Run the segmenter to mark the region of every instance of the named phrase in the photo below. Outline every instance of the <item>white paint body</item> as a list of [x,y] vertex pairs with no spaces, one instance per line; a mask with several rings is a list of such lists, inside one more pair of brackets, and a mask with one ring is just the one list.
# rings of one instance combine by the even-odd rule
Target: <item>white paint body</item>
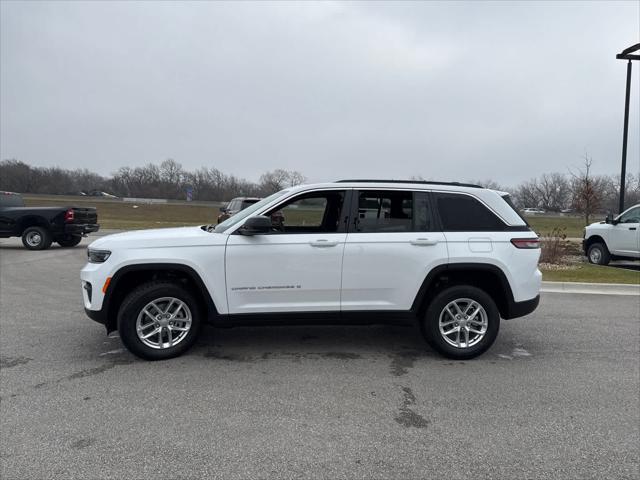
[[[88,248],[111,251],[111,255],[105,263],[89,263],[81,270],[81,280],[93,284],[93,294],[90,301],[83,288],[85,308],[100,311],[104,297],[102,287],[107,279],[125,266],[155,263],[181,264],[190,267],[200,276],[220,314],[384,310],[409,310],[427,274],[435,267],[458,263],[479,263],[493,265],[501,269],[508,281],[516,302],[531,300],[539,294],[541,275],[537,267],[540,250],[518,249],[509,242],[513,238],[536,238],[531,231],[487,232],[428,232],[288,234],[247,236],[236,233],[247,218],[222,233],[208,232],[199,227],[174,228],[131,232],[107,236],[94,241]],[[501,197],[499,192],[485,189],[442,185],[365,183],[356,182],[299,186],[294,188],[253,212],[250,216],[260,215],[299,194],[319,190],[394,190],[455,192],[474,196],[510,226],[525,227],[525,223]]]
[[[640,222],[636,221],[627,221],[623,223],[609,224],[603,222],[593,223],[585,228],[585,240],[587,241],[595,236],[601,237],[604,241],[609,252],[614,255],[629,258],[640,258]],[[634,214],[632,218],[640,218],[640,205],[634,205],[616,217],[616,221],[630,214]]]

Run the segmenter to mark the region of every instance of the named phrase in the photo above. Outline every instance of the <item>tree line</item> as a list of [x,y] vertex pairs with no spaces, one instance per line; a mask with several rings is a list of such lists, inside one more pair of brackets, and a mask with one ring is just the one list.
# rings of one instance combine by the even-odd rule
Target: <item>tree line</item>
[[[520,208],[541,208],[548,212],[558,212],[569,211],[582,214],[588,224],[593,215],[618,211],[620,190],[620,175],[594,175],[592,171],[593,159],[585,154],[581,168],[570,170],[566,173],[557,172],[547,173],[523,182],[514,188],[504,187],[491,180],[475,182],[489,188],[510,192],[515,204]],[[625,178],[625,207],[640,203],[640,174],[628,173]]]
[[278,169],[261,174],[258,183],[224,173],[214,167],[203,167],[194,171],[185,170],[180,163],[172,159],[168,159],[158,164],[151,163],[140,167],[121,167],[109,177],[102,176],[86,169],[65,169],[58,167],[35,167],[18,160],[12,159],[0,161],[0,190],[26,193],[76,195],[83,192],[88,194],[95,191],[107,192],[119,197],[185,199],[189,190],[193,200],[214,201],[227,201],[238,196],[267,196],[288,186],[293,186],[304,183],[306,179],[300,172]]
[[[24,193],[61,194],[75,194],[79,192],[104,191],[120,197],[185,199],[187,190],[191,191],[193,200],[216,201],[227,201],[238,196],[266,196],[286,187],[304,183],[306,179],[301,172],[278,169],[263,173],[257,183],[225,173],[213,167],[205,167],[192,171],[185,170],[180,163],[172,159],[168,159],[158,164],[151,163],[140,167],[121,167],[108,178],[85,169],[70,170],[57,167],[34,167],[18,160],[5,160],[0,162],[0,190],[14,191]],[[559,212],[569,209],[584,215],[587,221],[594,214],[609,211],[616,212],[618,205],[620,177],[615,175],[593,175],[592,170],[593,160],[586,154],[581,167],[564,173],[558,172],[545,173],[535,178],[523,182],[513,188],[500,185],[493,181],[473,181],[488,188],[510,192],[515,204],[521,208],[541,208],[549,212]],[[640,203],[640,175],[629,174],[626,178],[626,206]]]

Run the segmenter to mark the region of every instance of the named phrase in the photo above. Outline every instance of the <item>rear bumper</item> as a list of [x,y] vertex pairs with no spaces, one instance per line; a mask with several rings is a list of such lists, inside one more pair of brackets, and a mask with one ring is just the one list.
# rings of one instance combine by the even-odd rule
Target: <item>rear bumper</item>
[[510,302],[508,309],[507,316],[503,317],[506,319],[511,319],[521,317],[527,315],[531,313],[538,307],[540,299],[540,295],[538,295],[530,300],[519,302]]
[[65,224],[64,231],[65,234],[76,235],[82,235],[98,231],[101,225],[97,224],[75,224],[69,223],[71,224]]

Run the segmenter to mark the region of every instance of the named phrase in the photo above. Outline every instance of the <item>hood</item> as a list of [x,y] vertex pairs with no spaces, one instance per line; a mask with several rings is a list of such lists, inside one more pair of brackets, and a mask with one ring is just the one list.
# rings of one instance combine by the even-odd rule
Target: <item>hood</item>
[[590,230],[595,229],[600,230],[605,229],[609,229],[611,225],[603,221],[599,221],[601,222],[595,222],[590,224],[585,227],[585,229]]
[[133,231],[113,234],[105,236],[96,240],[89,245],[89,248],[96,249],[133,248],[181,247],[205,245],[211,245],[222,244],[226,242],[226,235],[205,231],[199,226],[194,227],[166,228]]

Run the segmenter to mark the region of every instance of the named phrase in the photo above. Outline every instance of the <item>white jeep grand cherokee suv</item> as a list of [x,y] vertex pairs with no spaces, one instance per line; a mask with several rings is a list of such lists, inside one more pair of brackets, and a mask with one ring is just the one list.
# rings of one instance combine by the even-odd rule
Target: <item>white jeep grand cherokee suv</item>
[[[537,267],[540,251],[539,239],[513,207],[507,194],[467,184],[428,182],[354,180],[294,187],[275,193],[216,226],[176,228],[122,233],[103,237],[88,246],[89,262],[81,272],[85,310],[89,317],[106,325],[107,332],[118,330],[123,343],[133,354],[146,359],[163,359],[180,355],[192,346],[204,322],[224,327],[246,325],[399,323],[418,325],[429,344],[443,355],[457,359],[473,358],[490,348],[498,333],[500,321],[530,314],[538,305],[541,274]],[[284,214],[285,223],[270,221],[275,211]]]
[[612,260],[627,259],[640,259],[640,204],[631,207],[613,219],[608,215],[604,222],[597,222],[585,227],[583,245],[584,252],[590,263],[606,265]]

